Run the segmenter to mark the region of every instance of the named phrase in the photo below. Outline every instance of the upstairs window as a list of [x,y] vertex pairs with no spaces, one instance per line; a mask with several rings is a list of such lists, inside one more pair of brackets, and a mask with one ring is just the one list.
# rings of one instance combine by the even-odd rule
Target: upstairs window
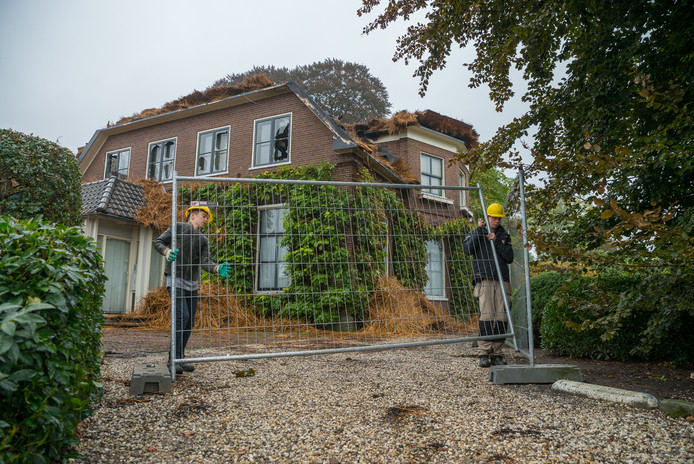
[[227,172],[227,166],[229,143],[229,128],[222,128],[200,133],[198,139],[198,148],[196,170],[196,175],[200,176]]
[[105,176],[107,178],[112,176],[121,177],[128,177],[129,172],[130,150],[129,148],[107,153]]
[[[443,186],[443,160],[439,158],[422,153],[420,158],[421,172],[421,181],[422,185],[435,186]],[[423,189],[423,192],[426,193],[437,196],[443,196],[442,189]]]
[[[459,193],[459,201],[460,207],[466,207],[468,206],[467,202],[467,198],[466,191],[464,190],[460,190]],[[459,169],[459,186],[462,187],[467,187],[468,185],[467,184],[466,177],[463,171]]]
[[281,241],[284,234],[284,217],[287,210],[284,208],[277,208],[273,209],[265,209],[260,211],[260,222],[258,230],[259,238],[258,283],[257,287],[258,291],[278,291],[288,287],[290,283],[289,278],[286,274],[286,267],[285,258],[288,252],[288,247],[281,245]]
[[259,167],[285,163],[289,162],[290,139],[291,123],[291,115],[285,115],[256,121],[255,126],[255,133],[253,163],[253,167]]
[[176,146],[176,139],[171,139],[149,144],[148,178],[160,182],[171,181],[173,177]]

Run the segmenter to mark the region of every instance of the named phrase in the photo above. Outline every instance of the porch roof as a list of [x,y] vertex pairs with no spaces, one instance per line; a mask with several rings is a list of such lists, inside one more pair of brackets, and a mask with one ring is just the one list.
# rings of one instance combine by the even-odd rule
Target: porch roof
[[106,179],[83,184],[81,193],[82,199],[82,217],[89,216],[104,215],[132,221],[136,221],[135,217],[138,210],[145,205],[144,196],[144,187],[140,185],[112,176]]

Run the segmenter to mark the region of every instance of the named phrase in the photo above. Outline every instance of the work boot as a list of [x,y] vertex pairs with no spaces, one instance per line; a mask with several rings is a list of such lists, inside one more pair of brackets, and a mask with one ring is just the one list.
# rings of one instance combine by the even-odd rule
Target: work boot
[[[182,374],[184,370],[181,364],[175,364],[175,371],[177,375]],[[171,361],[167,362],[167,368],[171,371]]]
[[480,355],[479,358],[479,367],[486,368],[490,367],[490,363],[489,359],[487,355]]
[[506,365],[508,364],[504,361],[502,356],[500,355],[495,355],[491,357],[491,365]]
[[195,368],[192,364],[183,363],[185,364],[180,364],[180,368],[181,367],[183,371],[188,372],[192,372],[196,369]]

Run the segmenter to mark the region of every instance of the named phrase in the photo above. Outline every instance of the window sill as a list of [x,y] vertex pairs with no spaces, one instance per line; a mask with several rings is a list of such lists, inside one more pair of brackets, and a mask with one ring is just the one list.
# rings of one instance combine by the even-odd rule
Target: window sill
[[284,290],[257,290],[256,289],[255,294],[259,296],[273,296],[282,294],[286,291]]
[[427,200],[429,201],[436,202],[444,204],[453,205],[454,201],[444,197],[423,192],[419,194],[419,198],[423,200]]
[[264,169],[272,168],[274,167],[286,165],[290,165],[292,161],[285,161],[287,162],[276,163],[259,166],[253,166],[249,168],[249,171]]
[[195,177],[205,178],[207,177],[211,177],[228,174],[229,172],[227,169],[226,171],[216,172],[205,174],[196,174]]
[[444,296],[426,296],[426,299],[432,301],[436,301],[447,302],[448,300],[448,298]]
[[460,206],[460,211],[463,216],[472,218],[474,215],[474,214],[471,209],[467,206]]

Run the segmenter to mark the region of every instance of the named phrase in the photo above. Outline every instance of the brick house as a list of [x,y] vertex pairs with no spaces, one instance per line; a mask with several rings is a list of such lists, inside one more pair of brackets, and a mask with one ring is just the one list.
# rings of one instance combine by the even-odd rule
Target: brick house
[[[468,186],[469,172],[466,166],[447,166],[451,157],[477,143],[477,133],[466,123],[428,111],[417,113],[400,113],[389,119],[372,121],[365,124],[342,125],[314,103],[302,88],[293,82],[275,85],[262,80],[254,87],[247,85],[197,92],[158,109],[146,111],[95,132],[88,144],[78,154],[79,169],[83,177],[84,233],[97,240],[104,256],[109,280],[107,295],[113,296],[103,309],[107,312],[124,313],[132,311],[136,302],[161,280],[161,258],[152,250],[153,230],[135,221],[133,211],[126,208],[115,212],[97,204],[124,196],[133,204],[137,204],[137,190],[131,180],[152,179],[166,186],[171,184],[174,170],[181,176],[249,178],[280,167],[327,163],[335,165],[333,175],[335,181],[353,181],[360,170],[366,167],[379,182]],[[449,218],[469,214],[467,194],[431,188],[428,192],[421,191],[414,202],[436,202],[450,211]]]

